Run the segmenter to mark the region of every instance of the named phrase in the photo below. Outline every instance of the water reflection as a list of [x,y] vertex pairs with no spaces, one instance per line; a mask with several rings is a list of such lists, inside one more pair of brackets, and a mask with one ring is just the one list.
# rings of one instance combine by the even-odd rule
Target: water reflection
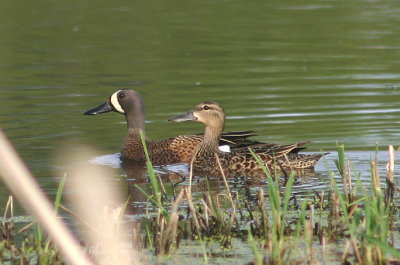
[[[93,158],[91,163],[101,166],[119,168],[123,171],[123,175],[118,175],[115,179],[110,177],[109,181],[121,181],[125,183],[127,187],[127,196],[129,196],[129,214],[135,215],[138,218],[147,211],[148,207],[153,208],[152,204],[148,204],[148,198],[143,194],[142,190],[152,195],[149,180],[149,176],[146,166],[129,161],[121,161],[119,153],[110,155],[105,155]],[[189,166],[185,163],[154,167],[156,176],[162,183],[161,187],[164,194],[171,200],[183,189],[189,187]],[[307,196],[317,190],[327,190],[328,177],[313,170],[298,171],[294,185],[293,194],[303,197]],[[264,189],[265,194],[268,194],[268,182],[264,174],[257,177],[237,177],[228,179],[228,184],[232,193],[240,193],[245,192],[249,194],[254,193],[259,189]],[[218,194],[226,192],[226,187],[222,178],[210,178],[206,175],[195,175],[192,182],[191,191],[199,196],[206,192],[211,191],[212,196],[218,196]],[[289,172],[279,172],[280,177],[279,182],[283,192]],[[170,203],[166,202],[167,206]]]
[[[316,165],[315,170],[309,170],[297,171],[293,191],[296,194],[305,194],[316,191],[329,191],[329,185],[330,177],[333,176],[340,185],[342,179],[336,169],[335,161],[338,156],[336,152],[331,152],[323,157],[320,162]],[[104,166],[122,169],[124,174],[116,178],[125,181],[130,188],[138,184],[149,184],[149,178],[146,166],[128,161],[121,162],[118,154],[113,154],[93,158],[91,162],[100,166]],[[353,173],[357,171],[360,175],[360,180],[369,188],[371,183],[370,164],[377,154],[378,165],[383,185],[385,181],[386,164],[388,160],[388,153],[383,151],[377,153],[371,152],[350,151],[346,153],[346,159],[350,161]],[[154,167],[157,176],[164,184],[171,186],[166,190],[169,195],[176,194],[176,188],[179,190],[189,185],[189,166],[185,163]],[[257,178],[241,177],[231,178],[227,179],[232,189],[236,189],[239,183],[245,184],[251,187],[266,187],[268,183],[266,178],[264,176]],[[200,176],[198,175],[193,177],[192,192],[203,192],[207,191],[206,176]],[[210,186],[212,190],[224,189],[224,184],[222,178],[211,178],[212,185]],[[284,173],[280,172],[280,182],[283,187],[290,172]],[[395,165],[395,171],[400,171],[400,165]],[[144,191],[149,189],[144,185]],[[352,180],[355,181],[355,176]]]

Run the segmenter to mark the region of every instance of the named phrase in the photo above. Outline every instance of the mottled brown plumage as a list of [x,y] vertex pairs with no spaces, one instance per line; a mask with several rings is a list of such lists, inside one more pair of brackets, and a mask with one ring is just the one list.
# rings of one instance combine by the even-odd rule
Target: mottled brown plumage
[[[314,167],[321,157],[324,155],[322,154],[299,154],[296,152],[290,152],[283,157],[278,159],[280,166],[286,169],[292,169],[296,170],[307,169],[314,169]],[[327,154],[329,153],[327,153],[323,154]]]
[[[141,163],[146,163],[145,155],[140,136],[140,131],[145,131],[145,114],[143,102],[139,93],[133,90],[120,90],[112,94],[106,102],[96,107],[85,112],[84,115],[95,115],[112,111],[115,111],[125,115],[127,121],[128,131],[122,146],[121,153],[122,160],[129,160]],[[146,138],[146,143],[150,158],[154,165],[159,165],[176,163],[181,162],[188,162],[193,152],[202,141],[203,135],[182,135],[175,137],[158,141]],[[244,131],[242,132],[228,132],[223,134],[220,143],[223,145],[229,145],[232,149],[239,148],[250,145],[257,145],[259,142],[247,140],[248,137],[254,135],[255,131]]]
[[[194,149],[202,142],[202,136],[198,135],[182,135],[176,137],[157,141],[146,138],[146,145],[149,153],[150,159],[154,165],[170,164],[180,162],[188,162]],[[145,162],[146,160],[144,151],[140,136],[140,129],[134,129],[130,128],[125,139],[121,151],[121,156],[125,159],[141,162]]]
[[[171,121],[179,122],[186,121],[196,121],[205,124],[205,131],[203,140],[194,152],[191,159],[196,173],[205,173],[213,175],[220,175],[220,171],[216,156],[217,156],[225,174],[228,176],[244,175],[249,176],[259,176],[264,175],[262,169],[253,156],[249,152],[247,147],[235,150],[229,153],[221,152],[218,147],[218,143],[224,128],[225,120],[225,113],[222,107],[216,102],[205,102],[199,104],[193,109],[187,113],[168,119]],[[293,167],[296,169],[305,168],[312,168],[322,155],[299,155],[298,152],[306,142],[289,145],[265,144],[259,143],[253,146],[255,152],[264,165],[271,170],[277,169]]]

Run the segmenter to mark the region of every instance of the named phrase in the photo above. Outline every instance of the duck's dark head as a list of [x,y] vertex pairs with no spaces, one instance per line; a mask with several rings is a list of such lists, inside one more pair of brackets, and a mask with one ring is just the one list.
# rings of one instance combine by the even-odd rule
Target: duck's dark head
[[83,113],[85,115],[95,115],[104,113],[112,111],[118,112],[125,115],[128,124],[128,128],[144,128],[145,115],[144,106],[142,99],[139,93],[133,90],[124,89],[117,91],[110,96],[107,101],[98,106]]

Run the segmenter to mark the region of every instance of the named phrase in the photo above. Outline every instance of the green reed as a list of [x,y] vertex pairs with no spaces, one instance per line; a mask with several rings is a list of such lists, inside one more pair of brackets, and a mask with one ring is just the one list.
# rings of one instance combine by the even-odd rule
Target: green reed
[[264,164],[254,152],[251,148],[248,149],[261,168],[267,177],[268,181],[268,191],[272,214],[272,218],[273,222],[270,228],[272,232],[270,233],[272,245],[269,249],[271,250],[270,257],[270,262],[277,264],[283,264],[282,256],[288,249],[283,246],[284,241],[285,237],[285,230],[287,223],[286,217],[288,210],[288,203],[291,196],[291,192],[295,176],[295,172],[291,172],[288,179],[286,183],[283,199],[283,205],[280,194],[279,179],[277,172],[275,172],[275,182],[272,178],[269,171]]
[[145,192],[140,186],[136,185],[134,186],[137,188],[151,201],[155,204],[156,204],[160,211],[163,215],[164,217],[168,218],[169,214],[168,213],[164,208],[163,206],[162,197],[160,189],[160,184],[157,177],[151,162],[147,149],[145,137],[143,131],[140,131],[140,135],[142,143],[146,158],[146,164],[149,177],[151,185],[153,192],[153,196],[150,195]]
[[252,251],[255,256],[255,262],[253,262],[257,265],[262,265],[263,263],[263,258],[261,254],[258,249],[257,242],[254,238],[252,234],[251,229],[248,229],[248,241],[250,245]]
[[[356,178],[356,182],[353,188],[349,167],[350,163],[346,166],[344,160],[344,146],[339,146],[338,149],[339,162],[336,164],[341,176],[344,187],[340,190],[334,179],[331,179],[332,186],[332,190],[337,196],[339,200],[343,217],[341,221],[341,225],[348,228],[349,237],[349,241],[353,242],[353,252],[356,253],[355,258],[358,263],[365,264],[369,264],[373,263],[380,264],[384,264],[388,263],[387,252],[398,258],[400,256],[400,252],[396,250],[388,243],[388,239],[391,228],[389,223],[393,221],[393,213],[391,209],[392,204],[386,203],[380,184],[378,172],[376,168],[377,164],[377,159],[371,162],[371,188],[369,193],[366,187],[362,184],[359,174],[355,174]],[[362,192],[358,195],[357,188],[360,187]]]

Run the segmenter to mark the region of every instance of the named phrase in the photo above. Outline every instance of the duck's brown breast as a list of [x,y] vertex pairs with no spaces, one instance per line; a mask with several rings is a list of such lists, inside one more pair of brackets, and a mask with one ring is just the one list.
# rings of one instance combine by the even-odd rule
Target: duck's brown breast
[[[191,156],[193,151],[200,143],[203,137],[199,135],[185,135],[158,141],[146,139],[146,144],[150,159],[153,165],[160,165],[177,163],[182,162],[189,162]],[[124,159],[132,160],[141,163],[145,163],[146,159],[139,133],[134,132],[128,134],[126,137],[121,150],[121,154]]]

